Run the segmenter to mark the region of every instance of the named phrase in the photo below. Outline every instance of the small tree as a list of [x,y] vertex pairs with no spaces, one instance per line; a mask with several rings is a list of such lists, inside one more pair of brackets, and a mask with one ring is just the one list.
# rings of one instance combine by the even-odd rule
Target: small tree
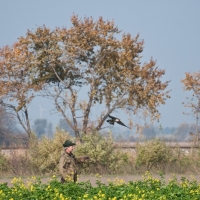
[[200,132],[198,128],[199,127],[199,123],[200,107],[200,70],[199,72],[191,73],[187,73],[185,74],[185,78],[182,80],[180,81],[182,82],[184,86],[184,90],[193,92],[192,93],[192,97],[190,98],[186,98],[190,101],[186,103],[185,102],[185,106],[191,108],[192,114],[195,116],[196,120],[196,131],[197,141],[199,138],[199,134]]
[[34,96],[32,90],[37,91],[38,86],[32,83],[29,75],[30,75],[29,67],[30,67],[33,54],[29,53],[27,46],[19,41],[10,47],[6,46],[7,47],[0,48],[0,87],[1,91],[0,96],[0,104],[8,110],[12,115],[16,117],[16,118],[23,128],[26,133],[30,138],[31,130],[28,112],[28,106],[32,100]]

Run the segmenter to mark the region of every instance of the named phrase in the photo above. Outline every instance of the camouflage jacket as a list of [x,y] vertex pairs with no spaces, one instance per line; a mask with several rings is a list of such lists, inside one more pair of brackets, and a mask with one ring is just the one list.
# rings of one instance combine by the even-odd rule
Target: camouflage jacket
[[67,181],[71,181],[76,182],[77,180],[77,164],[80,162],[78,158],[77,160],[76,158],[72,153],[68,154],[67,152],[63,152],[61,156],[60,157],[59,166],[59,170],[62,177]]

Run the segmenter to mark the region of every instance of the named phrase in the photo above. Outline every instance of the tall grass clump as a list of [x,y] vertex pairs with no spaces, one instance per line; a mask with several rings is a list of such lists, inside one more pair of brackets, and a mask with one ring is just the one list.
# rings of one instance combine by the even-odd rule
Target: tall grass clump
[[170,170],[172,172],[183,174],[199,174],[200,170],[200,153],[199,155],[200,148],[198,147],[197,149],[191,148],[189,152],[185,152],[177,146],[173,151],[173,154],[170,165],[167,167],[169,168],[168,171]]
[[38,171],[32,164],[32,162],[28,152],[24,152],[26,153],[23,155],[16,154],[11,153],[9,156],[4,155],[0,150],[0,176],[11,176],[15,175],[16,176],[23,176],[36,174]]
[[12,155],[8,158],[8,162],[9,170],[7,170],[7,175],[22,176],[27,176],[32,175],[39,174],[39,171],[37,167],[34,167],[36,166],[32,164],[32,160],[28,153],[27,151],[25,155]]
[[1,148],[0,151],[0,175],[6,174],[4,173],[7,172],[9,168],[8,167],[8,160],[2,152]]

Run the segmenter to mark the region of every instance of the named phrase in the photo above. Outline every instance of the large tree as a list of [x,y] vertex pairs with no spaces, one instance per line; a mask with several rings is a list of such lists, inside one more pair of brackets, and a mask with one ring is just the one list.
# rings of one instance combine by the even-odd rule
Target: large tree
[[[169,92],[165,90],[169,82],[162,82],[162,77],[166,71],[159,69],[153,59],[143,64],[140,63],[141,56],[140,55],[143,50],[143,41],[139,39],[139,35],[133,37],[129,34],[121,34],[121,32],[115,25],[113,21],[105,21],[100,17],[96,22],[91,18],[87,18],[81,19],[74,15],[71,18],[72,28],[58,28],[51,30],[45,26],[37,28],[35,31],[28,31],[25,37],[19,38],[19,43],[26,45],[31,55],[33,55],[29,72],[29,77],[32,83],[42,86],[41,94],[46,97],[51,99],[55,105],[56,110],[61,113],[68,124],[74,132],[78,139],[81,132],[86,133],[91,127],[98,131],[103,128],[103,125],[108,115],[117,110],[125,110],[130,114],[139,114],[142,110],[145,117],[149,116],[152,120],[159,119],[158,105],[164,104]],[[104,108],[95,120],[90,119],[92,113],[99,104],[102,104]],[[87,97],[83,99],[80,91],[84,91]],[[82,124],[78,123],[78,118],[82,119]],[[130,122],[130,126],[137,125]]]

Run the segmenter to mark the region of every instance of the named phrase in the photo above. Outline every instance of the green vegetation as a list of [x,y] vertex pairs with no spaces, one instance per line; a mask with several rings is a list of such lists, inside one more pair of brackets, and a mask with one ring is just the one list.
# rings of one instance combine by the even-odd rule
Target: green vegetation
[[50,139],[46,137],[42,137],[41,139],[37,139],[33,134],[30,140],[30,142],[29,153],[32,159],[32,164],[43,174],[50,173],[54,173],[58,171],[58,167],[57,167],[59,160],[59,156],[60,156],[63,149],[62,145],[64,140],[68,139],[73,140],[69,134],[64,131],[57,129],[52,139]]
[[187,153],[181,150],[178,146],[172,149],[165,143],[159,140],[152,140],[145,142],[142,144],[138,143],[136,150],[136,154],[129,150],[125,150],[119,146],[116,146],[111,133],[103,136],[97,132],[90,134],[83,134],[82,139],[82,143],[76,141],[74,137],[64,131],[58,129],[52,138],[43,137],[38,139],[35,135],[31,135],[29,143],[29,149],[23,154],[19,155],[11,154],[10,156],[6,156],[2,153],[0,153],[0,176],[16,176],[47,175],[58,174],[58,167],[59,157],[63,150],[62,144],[67,138],[77,143],[74,150],[75,157],[89,156],[90,160],[79,165],[79,174],[131,174],[143,174],[146,170],[155,173],[161,171],[165,173],[187,174],[185,173],[195,174],[200,172],[200,148],[193,149]]
[[83,135],[82,140],[83,138],[83,143],[82,145],[78,145],[75,150],[75,154],[78,156],[86,155],[90,157],[90,162],[84,163],[83,163],[81,168],[79,169],[82,169],[82,173],[90,173],[97,174],[95,173],[106,174],[127,173],[127,168],[131,163],[131,158],[129,154],[126,152],[120,150],[122,149],[117,149],[114,143],[114,141],[112,135],[110,134],[106,137],[104,137],[97,133],[93,134]]
[[172,149],[165,143],[159,140],[155,139],[148,141],[143,145],[139,144],[138,143],[137,150],[137,154],[135,162],[136,170],[139,174],[149,169],[152,173],[153,172],[161,171],[165,173],[177,173],[181,174],[186,173],[193,173],[191,174],[199,173],[199,169],[200,163],[199,161],[200,157],[200,148],[190,150],[192,151],[190,152],[185,152],[181,149],[180,149],[178,145]]
[[108,184],[104,184],[97,180],[96,181],[96,186],[92,186],[89,181],[76,183],[68,182],[66,184],[62,184],[57,180],[55,176],[46,184],[42,184],[40,180],[33,177],[26,184],[20,179],[14,178],[12,182],[14,187],[9,187],[5,184],[0,184],[0,199],[8,200],[21,199],[34,200],[39,199],[74,200],[78,199],[83,200],[122,200],[150,200],[155,199],[164,200],[179,199],[186,200],[190,199],[195,200],[200,198],[200,187],[199,183],[195,180],[190,181],[183,177],[179,183],[176,178],[169,180],[169,183],[166,183],[161,175],[161,179],[155,179],[148,172],[144,175],[143,180],[133,182],[133,181],[126,183],[122,180],[117,179],[112,182],[108,182]]
[[[110,135],[106,138],[97,133],[95,134],[82,135],[82,139],[83,143],[76,145],[74,153],[77,157],[85,156],[86,155],[90,157],[90,161],[82,164],[80,167],[82,173],[100,173],[100,174],[104,173],[109,174],[123,172],[124,166],[130,162],[129,155],[126,153],[116,149],[112,136]],[[75,140],[67,133],[58,129],[53,139],[51,139],[44,137],[39,141],[35,138],[33,136],[30,143],[30,147],[29,151],[32,158],[32,162],[35,167],[43,174],[52,173],[58,173],[58,168],[57,166],[59,161],[59,157],[63,150],[62,144],[66,139]]]
[[173,154],[171,149],[165,143],[158,140],[150,140],[152,141],[147,141],[145,145],[143,146],[139,144],[138,143],[137,152],[137,157],[136,162],[137,166],[144,166],[148,169],[150,169],[154,167],[158,167],[162,165],[165,165],[171,161],[172,154]]

